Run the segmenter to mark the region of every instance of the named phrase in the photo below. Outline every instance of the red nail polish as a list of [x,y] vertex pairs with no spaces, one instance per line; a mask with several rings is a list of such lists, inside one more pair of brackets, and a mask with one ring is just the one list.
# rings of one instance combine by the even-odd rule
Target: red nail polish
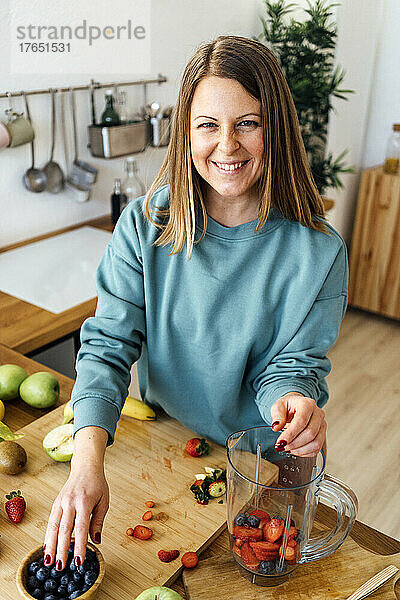
[[62,562],[59,558],[59,560],[57,560],[55,569],[57,570],[55,571],[61,571],[62,569]]
[[275,423],[274,421],[271,427],[272,427],[272,428],[278,425],[279,425],[279,421],[275,421]]
[[81,561],[80,556],[75,556],[74,561],[76,567],[79,567],[81,565]]
[[279,451],[284,449],[284,448],[287,444],[288,443],[284,440],[280,440],[276,445],[275,443],[275,449]]
[[45,543],[43,546],[43,553],[45,551],[46,545]]
[[51,557],[48,553],[45,557],[44,562],[45,565],[50,565],[51,563]]

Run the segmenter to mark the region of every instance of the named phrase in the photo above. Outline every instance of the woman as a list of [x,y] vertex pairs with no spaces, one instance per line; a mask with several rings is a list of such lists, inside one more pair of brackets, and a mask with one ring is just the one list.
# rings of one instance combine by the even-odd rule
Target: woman
[[56,570],[65,565],[71,533],[75,525],[75,562],[83,562],[88,533],[99,544],[104,518],[108,509],[109,493],[103,467],[105,448],[114,441],[115,429],[129,385],[131,365],[137,360],[142,399],[160,407],[197,433],[223,445],[230,432],[268,423],[281,433],[278,446],[300,456],[314,456],[325,444],[326,424],[322,407],[329,397],[325,378],[331,369],[326,354],[336,340],[347,302],[347,254],[342,238],[324,220],[322,202],[309,171],[295,109],[286,81],[273,54],[259,42],[236,36],[223,36],[199,48],[186,67],[181,82],[168,151],[161,170],[145,198],[139,198],[124,209],[97,271],[98,304],[95,316],[86,320],[81,331],[82,346],[77,359],[77,379],[72,396],[74,415],[74,453],[69,477],[53,504],[45,539],[45,564],[56,562]]

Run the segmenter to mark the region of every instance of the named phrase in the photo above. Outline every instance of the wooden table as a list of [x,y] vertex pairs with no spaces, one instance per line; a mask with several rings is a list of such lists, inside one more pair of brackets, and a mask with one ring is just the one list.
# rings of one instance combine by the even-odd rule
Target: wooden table
[[[351,536],[360,546],[375,553],[386,555],[400,552],[400,542],[362,523],[357,521],[352,529]],[[30,374],[39,370],[45,370],[55,373],[60,382],[60,400],[57,406],[69,399],[74,381],[12,350],[0,345],[0,361],[3,365],[6,362],[17,364],[25,368]],[[14,432],[26,425],[45,413],[46,410],[33,409],[21,401],[9,401],[6,405],[6,412],[4,420]],[[225,555],[229,550],[228,531],[224,531],[202,554],[203,558],[219,555]],[[335,513],[328,506],[319,505],[317,513],[317,521],[333,527],[336,521]],[[182,576],[180,577],[170,586],[185,598]]]
[[[70,336],[79,330],[84,320],[93,315],[96,307],[97,297],[57,314],[52,313],[34,305],[0,291],[0,343],[23,354],[26,354],[47,346],[56,341]],[[1,253],[34,242],[85,226],[94,226],[112,232],[113,228],[110,215],[102,217],[62,229],[15,244],[0,249]]]

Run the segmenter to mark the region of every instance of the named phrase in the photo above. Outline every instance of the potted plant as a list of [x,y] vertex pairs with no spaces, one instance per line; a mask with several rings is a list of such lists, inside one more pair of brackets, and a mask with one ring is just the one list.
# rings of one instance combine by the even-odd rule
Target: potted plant
[[339,66],[334,67],[334,51],[337,35],[336,25],[330,21],[331,9],[339,4],[326,3],[326,0],[317,0],[313,3],[307,0],[308,8],[302,10],[309,16],[303,21],[288,20],[286,16],[299,6],[294,3],[287,4],[286,0],[264,0],[268,18],[261,17],[263,31],[261,35],[253,38],[266,44],[275,54],[286,77],[296,108],[302,135],[310,166],[316,185],[322,196],[328,188],[340,189],[344,187],[339,174],[355,172],[353,168],[345,166],[343,159],[347,152],[347,148],[334,160],[332,153],[326,154],[329,112],[334,109],[331,102],[332,97],[347,100],[346,95],[355,91],[340,88],[346,72]]

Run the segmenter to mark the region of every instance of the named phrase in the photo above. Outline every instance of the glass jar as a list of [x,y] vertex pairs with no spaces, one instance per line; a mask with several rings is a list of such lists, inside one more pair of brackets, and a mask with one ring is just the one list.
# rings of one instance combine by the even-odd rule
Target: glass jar
[[400,123],[394,123],[393,126],[393,132],[390,137],[388,141],[385,160],[384,167],[384,171],[389,174],[396,174],[399,172],[400,156]]
[[125,170],[126,174],[124,179],[122,183],[122,192],[127,196],[127,203],[145,194],[145,187],[138,174],[138,168],[134,157],[128,157],[125,161]]

